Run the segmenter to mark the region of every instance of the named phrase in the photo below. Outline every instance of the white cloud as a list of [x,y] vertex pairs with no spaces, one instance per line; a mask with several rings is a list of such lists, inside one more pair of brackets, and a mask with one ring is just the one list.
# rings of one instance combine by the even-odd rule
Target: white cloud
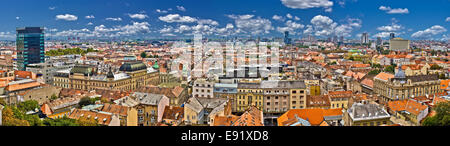
[[78,19],[78,17],[74,15],[69,14],[66,14],[62,15],[56,15],[56,20],[61,20],[70,21],[74,21]]
[[287,7],[295,9],[302,9],[317,8],[322,7],[326,8],[331,7],[333,6],[333,2],[328,0],[281,0],[282,3]]
[[248,15],[229,15],[227,16],[235,20],[235,22],[236,28],[239,30],[235,30],[239,33],[250,33],[254,35],[260,34],[263,33],[269,33],[271,29],[272,31],[273,29],[272,24],[270,20],[258,17],[259,18],[254,18],[253,19],[254,15],[250,15],[246,14]]
[[119,17],[115,18],[109,17],[111,18],[107,18],[104,20],[113,21],[122,21],[122,18]]
[[394,8],[394,9],[390,7],[382,6],[381,7],[380,5],[379,10],[386,11],[386,13],[391,14],[408,14],[409,12],[410,11],[406,8]]
[[250,19],[254,17],[254,15],[248,14],[244,15],[227,15],[229,18],[234,19],[239,19],[243,20],[246,19]]
[[295,15],[294,20],[299,21],[300,19],[300,18],[296,16]]
[[150,24],[147,22],[132,22],[134,23],[122,26],[117,26],[110,28],[109,28],[104,25],[94,26],[96,27],[92,30],[85,28],[77,30],[72,30],[72,29],[59,32],[55,33],[56,34],[52,36],[59,37],[73,36],[82,37],[112,37],[125,36],[129,36],[138,34],[149,33],[150,31]]
[[448,22],[450,22],[450,17],[447,17],[445,21]]
[[119,30],[118,35],[132,35],[142,33],[146,33],[150,32],[150,24],[147,22],[132,22],[134,23],[130,25],[120,26],[122,27],[117,27]]
[[166,33],[170,33],[174,31],[172,26],[165,26],[165,27],[159,30],[159,33],[163,34]]
[[86,25],[94,25],[92,24],[94,23],[90,22]]
[[156,9],[156,12],[159,13],[164,13],[162,14],[167,13],[169,12],[166,10],[164,10]]
[[294,35],[299,33],[296,32],[296,30],[301,29],[303,29],[305,26],[302,24],[291,21],[293,20],[289,20],[285,23],[285,27],[277,27],[277,31],[280,31],[278,32],[285,33],[283,32],[287,31]]
[[330,18],[326,16],[318,15],[311,19],[311,25],[307,25],[305,30],[303,32],[306,34],[313,34],[316,36],[324,36],[322,37],[329,36],[327,37],[334,35],[348,37],[350,37],[353,31],[353,30],[358,29],[362,26],[362,22],[360,19],[352,18],[347,19],[347,23],[338,25],[339,24],[335,22]]
[[96,17],[93,15],[89,15],[84,17],[87,19],[94,19]]
[[280,21],[284,21],[284,20],[283,16],[275,15],[271,18],[274,20]]
[[288,13],[286,16],[287,18],[292,19],[294,17],[292,15]]
[[186,11],[186,9],[182,6],[176,6],[179,11]]
[[10,39],[14,39],[15,38],[15,34],[14,34],[10,32],[0,32],[0,40]]
[[393,23],[394,24],[383,26],[378,27],[377,30],[381,31],[390,32],[395,32],[400,30],[404,28],[403,26]]
[[16,17],[16,20],[19,20],[20,18],[21,17]]
[[326,7],[325,12],[332,12],[332,8],[327,8]]
[[159,20],[169,23],[175,23],[173,22],[182,23],[191,23],[197,21],[197,19],[195,18],[193,18],[189,16],[181,16],[178,14],[169,14],[165,16],[161,16],[160,15]]
[[47,9],[51,10],[55,10],[57,8],[55,7],[50,7]]
[[435,25],[431,27],[421,31],[418,31],[412,34],[411,37],[416,38],[426,39],[430,38],[435,35],[440,34],[447,31],[445,28],[439,25]]
[[196,22],[199,24],[204,24],[213,25],[216,26],[220,24],[216,21],[209,19],[201,19]]
[[147,18],[149,17],[145,14],[128,14],[129,17],[133,19],[139,19],[141,20]]
[[382,31],[374,35],[374,37],[377,37],[386,38],[390,37],[390,33],[395,33],[396,36],[400,35],[405,33],[403,32],[399,32],[404,29],[406,29],[401,25],[396,23],[400,22],[397,19],[393,18],[391,19],[392,23],[393,24],[378,27],[376,28],[378,31]]

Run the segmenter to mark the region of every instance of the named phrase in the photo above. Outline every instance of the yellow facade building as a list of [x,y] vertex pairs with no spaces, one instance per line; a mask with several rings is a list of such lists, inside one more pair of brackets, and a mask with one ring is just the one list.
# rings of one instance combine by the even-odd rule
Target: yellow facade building
[[113,74],[110,70],[107,75],[101,74],[97,74],[96,67],[92,66],[84,65],[78,65],[70,69],[56,72],[53,85],[65,88],[88,90],[102,89],[109,90],[127,90],[125,91],[133,90],[150,85],[157,85],[159,81],[159,75],[158,71],[152,68],[147,68],[147,66],[141,62],[125,62],[119,69],[120,73]]

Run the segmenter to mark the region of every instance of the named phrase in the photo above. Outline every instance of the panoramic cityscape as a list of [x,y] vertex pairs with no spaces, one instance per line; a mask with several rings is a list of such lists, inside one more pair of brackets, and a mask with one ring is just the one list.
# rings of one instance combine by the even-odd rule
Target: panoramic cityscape
[[[25,0],[19,1],[5,0],[0,8],[0,126],[273,126],[450,126],[450,31],[450,0],[433,0],[425,2],[420,0],[400,1],[378,0],[226,0],[88,0],[68,1],[47,0],[43,1]],[[181,140],[192,140],[191,131]],[[268,138],[269,133],[261,131],[261,139]]]

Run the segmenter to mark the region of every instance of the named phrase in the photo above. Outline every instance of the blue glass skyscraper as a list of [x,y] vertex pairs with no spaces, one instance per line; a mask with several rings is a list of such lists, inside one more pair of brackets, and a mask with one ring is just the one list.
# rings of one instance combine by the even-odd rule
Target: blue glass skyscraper
[[42,63],[45,62],[45,56],[44,35],[44,28],[40,27],[27,27],[23,28],[18,28],[16,29],[17,35],[16,41],[17,59],[17,69],[25,71],[28,64],[38,63]]

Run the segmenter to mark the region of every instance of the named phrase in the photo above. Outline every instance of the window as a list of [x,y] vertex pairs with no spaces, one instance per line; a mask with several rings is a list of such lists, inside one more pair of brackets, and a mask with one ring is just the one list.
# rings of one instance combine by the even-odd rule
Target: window
[[295,94],[296,94],[296,90],[293,90],[292,93]]

